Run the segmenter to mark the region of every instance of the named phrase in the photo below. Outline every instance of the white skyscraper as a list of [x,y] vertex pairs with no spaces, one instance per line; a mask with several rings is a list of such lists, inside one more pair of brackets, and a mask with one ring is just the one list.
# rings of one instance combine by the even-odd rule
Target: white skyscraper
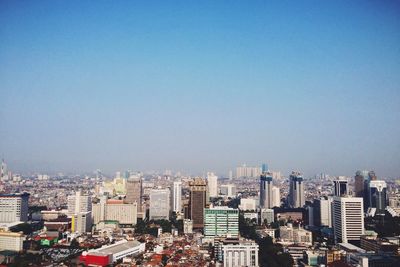
[[322,197],[319,199],[314,200],[315,206],[315,222],[317,226],[325,226],[332,227],[332,201],[333,201],[332,197]]
[[207,175],[208,184],[209,194],[210,197],[218,197],[218,184],[217,179],[218,181],[218,176],[217,176],[212,172],[208,172]]
[[280,207],[281,205],[280,189],[279,188],[274,186],[273,188],[272,186],[272,207]]
[[80,212],[87,212],[92,210],[92,208],[91,197],[87,195],[82,195],[80,191],[76,191],[75,195],[71,195],[67,197],[68,215],[70,216],[74,214],[76,214]]
[[168,189],[152,189],[150,192],[150,206],[149,215],[150,219],[158,220],[159,219],[168,219],[169,217],[170,205],[170,190]]
[[173,184],[173,211],[177,213],[180,212],[181,212],[182,208],[181,201],[182,203],[182,182],[180,181],[175,181]]
[[360,236],[364,234],[363,202],[363,198],[357,197],[337,197],[336,195],[333,199],[333,219],[334,235],[337,242],[347,243],[354,240],[360,240]]

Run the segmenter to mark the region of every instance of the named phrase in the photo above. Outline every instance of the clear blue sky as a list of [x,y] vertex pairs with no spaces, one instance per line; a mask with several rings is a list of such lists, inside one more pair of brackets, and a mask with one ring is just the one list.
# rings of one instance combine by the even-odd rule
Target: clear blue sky
[[225,1],[65,1],[0,1],[0,155],[8,161],[10,168],[16,171],[91,171],[98,168],[110,172],[120,169],[151,170],[175,169],[198,173],[208,170],[226,173],[240,163],[255,164],[268,163],[272,170],[282,170],[285,175],[292,169],[302,170],[307,176],[322,172],[338,175],[352,175],[357,169],[374,169],[379,176],[400,176],[400,1]]

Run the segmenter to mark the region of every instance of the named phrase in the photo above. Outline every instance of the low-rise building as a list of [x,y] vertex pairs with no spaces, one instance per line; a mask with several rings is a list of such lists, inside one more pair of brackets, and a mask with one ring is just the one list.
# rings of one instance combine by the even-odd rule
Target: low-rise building
[[145,243],[141,243],[137,241],[132,241],[122,240],[110,245],[103,246],[98,249],[90,250],[87,252],[83,252],[79,259],[87,266],[93,266],[91,265],[102,266],[106,266],[116,262],[116,261],[125,257],[142,253],[145,251]]
[[18,233],[10,232],[6,231],[8,232],[0,232],[0,251],[5,250],[7,250],[19,252],[23,250],[23,241],[24,241],[26,237],[22,233]]

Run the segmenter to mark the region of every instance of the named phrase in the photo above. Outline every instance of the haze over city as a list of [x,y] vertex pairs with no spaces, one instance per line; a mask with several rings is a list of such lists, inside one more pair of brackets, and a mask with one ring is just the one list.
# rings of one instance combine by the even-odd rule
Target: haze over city
[[235,2],[209,1],[198,3],[153,1],[116,3],[109,1],[90,2],[72,1],[0,1],[0,154],[15,172],[48,171],[80,172],[100,169],[112,173],[117,170],[181,170],[196,174],[209,170],[225,175],[240,164],[258,165],[267,161],[270,167],[286,175],[293,169],[300,170],[307,176],[322,172],[338,175],[353,175],[357,169],[375,170],[379,176],[399,177],[400,125],[400,3],[395,1],[316,1],[303,3],[274,1]]

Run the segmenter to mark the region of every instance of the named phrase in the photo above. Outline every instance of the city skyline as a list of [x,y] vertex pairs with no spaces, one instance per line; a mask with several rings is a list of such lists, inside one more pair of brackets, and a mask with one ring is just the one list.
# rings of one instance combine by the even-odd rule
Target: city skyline
[[293,169],[308,176],[323,172],[336,175],[354,175],[357,170],[375,170],[379,177],[399,177],[398,155],[400,148],[400,53],[398,48],[400,37],[399,3],[394,1],[375,2],[345,1],[306,3],[255,2],[250,4],[237,2],[167,3],[54,2],[45,0],[39,4],[32,2],[1,1],[0,6],[0,89],[0,156],[6,159],[9,169],[21,172],[87,172],[99,169],[109,172],[128,169],[147,170],[173,169],[196,173],[211,171],[226,174],[242,163],[257,166],[266,161],[272,170],[279,170],[287,177]]

